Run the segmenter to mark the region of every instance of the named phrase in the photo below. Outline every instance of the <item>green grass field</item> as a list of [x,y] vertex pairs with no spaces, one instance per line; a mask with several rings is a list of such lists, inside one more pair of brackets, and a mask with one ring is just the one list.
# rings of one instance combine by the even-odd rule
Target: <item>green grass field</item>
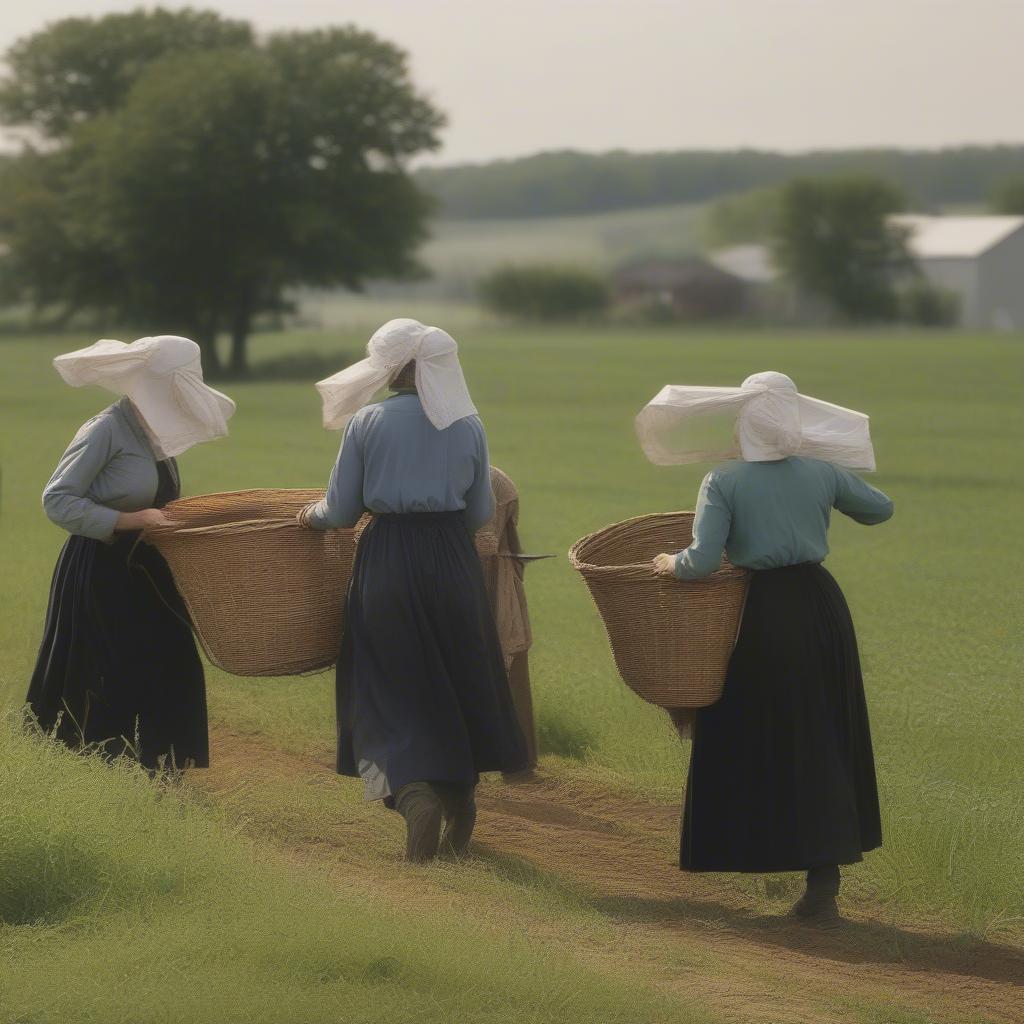
[[[877,529],[835,521],[829,566],[847,592],[861,641],[887,842],[847,875],[848,904],[882,925],[925,927],[974,941],[1024,947],[1024,719],[1021,546],[1024,351],[1021,338],[909,333],[734,333],[476,327],[459,336],[467,377],[488,429],[493,460],[516,480],[522,496],[521,532],[528,549],[561,556],[530,568],[528,584],[535,635],[534,681],[544,772],[562,784],[668,803],[679,799],[686,757],[663,714],[639,701],[618,681],[596,611],[563,554],[575,539],[602,525],[644,512],[692,507],[702,469],[659,469],[644,462],[632,432],[632,416],[665,382],[734,383],[768,367],[790,373],[804,392],[871,413],[881,486],[896,499],[896,517]],[[694,997],[666,981],[697,947],[630,969],[582,948],[615,949],[609,923],[637,920],[622,904],[600,903],[556,874],[487,860],[425,874],[440,893],[437,926],[421,905],[405,914],[348,879],[340,896],[321,873],[297,871],[278,850],[304,831],[312,844],[342,810],[368,832],[365,848],[344,852],[352,876],[398,889],[408,875],[393,859],[398,833],[386,815],[364,811],[351,784],[334,779],[298,791],[269,772],[258,791],[158,800],[140,777],[42,750],[8,730],[0,735],[0,874],[17,882],[0,907],[0,952],[17,970],[0,982],[0,1021],[161,1020],[159,994],[189,978],[227,992],[188,1020],[438,1020],[461,1007],[463,1020],[618,1020],[685,1020]],[[77,425],[107,402],[99,391],[67,389],[50,367],[51,356],[94,339],[65,337],[0,341],[0,534],[3,574],[0,626],[0,701],[14,709],[22,699],[39,637],[52,565],[63,536],[42,516],[38,494]],[[180,460],[186,494],[251,487],[323,485],[339,439],[323,431],[312,381],[225,384],[239,405],[230,440],[196,448]],[[250,681],[209,669],[213,721],[298,758],[327,758],[333,731],[332,676]],[[358,352],[366,333],[259,335],[254,358]],[[142,975],[146,994],[137,1014],[115,1014],[102,991],[166,947],[172,967]],[[792,881],[737,877],[723,882],[752,913],[776,913],[794,891]],[[832,1015],[844,1020],[954,1020],[952,1016],[883,1017],[863,1001]],[[67,973],[70,996],[44,995],[54,964]],[[312,998],[351,1004],[351,1016],[318,1016]],[[463,979],[446,989],[440,947],[449,948]],[[384,988],[388,996],[375,1018],[368,1007]],[[520,942],[524,919],[540,938]],[[292,997],[308,982],[321,994]],[[54,873],[32,870],[41,857]],[[671,859],[671,835],[658,848]]]

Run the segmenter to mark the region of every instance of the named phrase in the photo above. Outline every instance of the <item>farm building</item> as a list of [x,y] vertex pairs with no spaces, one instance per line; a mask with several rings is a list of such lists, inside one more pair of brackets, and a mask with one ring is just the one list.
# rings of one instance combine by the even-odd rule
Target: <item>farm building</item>
[[[1024,330],[1024,216],[947,216],[897,215],[890,220],[908,231],[908,246],[917,268],[932,286],[957,296],[959,325],[969,329]],[[712,265],[740,279],[745,284],[745,310],[753,314],[804,322],[828,316],[823,307],[806,297],[800,298],[786,289],[772,261],[768,246],[750,243],[710,254]]]
[[743,286],[741,313],[751,319],[774,323],[810,324],[828,321],[829,315],[825,302],[802,293],[785,280],[773,261],[770,249],[763,244],[742,244],[713,252],[709,257],[710,262],[720,270],[739,279]]
[[646,305],[662,307],[682,317],[698,319],[732,316],[742,311],[745,286],[739,278],[697,256],[677,259],[647,260],[629,264],[616,270],[611,281],[617,303],[632,306]]
[[892,218],[892,222],[905,228],[909,231],[908,245],[918,268],[931,285],[957,295],[959,302],[959,324],[965,328],[1005,330],[1024,329],[1024,216],[935,216],[901,215]]

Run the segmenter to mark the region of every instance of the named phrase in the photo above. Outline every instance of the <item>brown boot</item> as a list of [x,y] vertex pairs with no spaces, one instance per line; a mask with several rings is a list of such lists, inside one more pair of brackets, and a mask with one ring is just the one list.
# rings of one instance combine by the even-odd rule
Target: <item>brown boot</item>
[[444,855],[460,857],[466,854],[476,821],[475,786],[468,787],[446,784],[437,788],[443,802],[446,821],[444,832],[441,841],[441,850]]
[[438,851],[440,832],[444,808],[438,795],[429,782],[414,782],[403,786],[395,796],[395,808],[406,821],[407,829],[406,859],[413,863],[425,863],[435,858]]
[[807,870],[806,892],[790,911],[790,916],[823,927],[837,927],[841,920],[836,899],[840,886],[840,873],[837,865],[827,865]]

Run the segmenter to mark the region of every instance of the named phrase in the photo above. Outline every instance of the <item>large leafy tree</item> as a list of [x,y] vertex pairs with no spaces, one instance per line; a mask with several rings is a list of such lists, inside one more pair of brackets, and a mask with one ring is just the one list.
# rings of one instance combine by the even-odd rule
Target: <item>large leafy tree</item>
[[[412,89],[403,52],[368,33],[349,28],[276,35],[260,45],[214,16],[185,12],[186,24],[205,26],[204,40],[217,37],[210,26],[219,24],[228,37],[224,45],[170,45],[143,67],[109,75],[107,81],[130,82],[116,99],[113,86],[92,106],[62,91],[48,116],[39,111],[33,123],[50,134],[56,144],[27,152],[5,170],[7,201],[0,199],[0,227],[10,247],[5,278],[40,304],[97,309],[148,329],[187,332],[203,345],[210,368],[217,369],[216,336],[225,330],[231,337],[231,366],[238,373],[246,369],[246,342],[255,316],[282,308],[287,288],[300,284],[359,286],[368,277],[401,276],[417,271],[413,251],[424,235],[430,203],[404,170],[410,155],[435,147],[442,116]],[[0,96],[2,109],[14,109]]]
[[905,201],[899,189],[882,179],[866,176],[792,180],[782,189],[773,247],[777,263],[796,285],[825,300],[844,317],[854,321],[884,320],[895,316],[898,309],[894,281],[911,265],[904,230],[890,222],[890,216],[904,208]]
[[26,126],[49,138],[65,138],[76,126],[100,114],[113,112],[121,106],[134,84],[153,62],[170,54],[255,45],[251,27],[245,22],[223,20],[217,13],[191,10],[174,12],[160,9],[109,15],[100,19],[68,18],[14,44],[4,56],[10,73],[0,87],[0,113],[6,124]]

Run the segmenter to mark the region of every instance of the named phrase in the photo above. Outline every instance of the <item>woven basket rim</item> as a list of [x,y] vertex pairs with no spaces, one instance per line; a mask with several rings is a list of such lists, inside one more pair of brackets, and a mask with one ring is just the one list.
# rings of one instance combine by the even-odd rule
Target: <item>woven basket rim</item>
[[[609,524],[577,540],[569,549],[568,556],[571,563],[576,570],[585,575],[595,575],[620,573],[624,570],[649,570],[651,562],[623,562],[610,565],[599,565],[585,561],[580,556],[580,552],[591,542],[613,530],[659,520],[669,520],[684,516],[692,518],[696,515],[693,510],[679,510],[670,512],[649,513]],[[709,575],[705,580],[730,576],[746,576],[750,570],[730,564],[722,566]]]
[[310,491],[316,491],[322,494],[326,492],[322,486],[305,486],[303,487],[253,487],[227,491],[222,491],[182,496],[174,499],[175,503],[185,503],[203,499],[220,498],[230,498],[242,495],[277,493],[290,493]]

